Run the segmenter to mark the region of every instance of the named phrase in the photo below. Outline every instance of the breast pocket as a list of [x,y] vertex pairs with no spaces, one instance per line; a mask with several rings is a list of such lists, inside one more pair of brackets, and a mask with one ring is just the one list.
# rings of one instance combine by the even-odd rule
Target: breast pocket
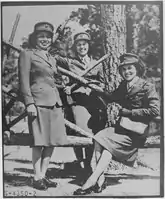
[[138,101],[143,99],[144,97],[144,93],[137,93],[131,96],[130,97],[131,100],[134,101]]
[[134,108],[137,107],[135,108],[140,108],[142,105],[144,95],[137,95],[130,98],[131,103]]

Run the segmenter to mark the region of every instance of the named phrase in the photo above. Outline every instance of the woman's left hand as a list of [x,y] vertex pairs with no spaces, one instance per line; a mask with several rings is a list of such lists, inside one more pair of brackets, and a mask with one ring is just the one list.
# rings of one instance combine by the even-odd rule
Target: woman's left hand
[[34,104],[29,104],[31,105],[28,105],[26,109],[29,116],[32,117],[37,117],[37,110]]

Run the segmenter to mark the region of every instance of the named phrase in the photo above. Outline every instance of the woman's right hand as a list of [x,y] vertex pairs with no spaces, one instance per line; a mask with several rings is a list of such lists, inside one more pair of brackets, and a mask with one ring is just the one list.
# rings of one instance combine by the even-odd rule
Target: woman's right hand
[[66,86],[64,89],[64,91],[67,95],[71,95],[71,86]]
[[33,117],[37,117],[37,110],[34,104],[31,104],[27,106],[26,111],[27,109],[28,116]]

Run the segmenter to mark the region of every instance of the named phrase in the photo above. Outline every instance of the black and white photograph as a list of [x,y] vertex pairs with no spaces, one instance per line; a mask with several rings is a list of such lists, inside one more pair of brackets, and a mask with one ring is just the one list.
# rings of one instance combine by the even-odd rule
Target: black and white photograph
[[56,198],[60,197],[67,198],[97,197],[104,198],[143,198],[154,197],[159,198],[164,196],[164,158],[163,95],[163,1],[50,1],[26,2],[22,1],[14,2],[2,1],[1,6],[1,81],[2,161],[2,198]]

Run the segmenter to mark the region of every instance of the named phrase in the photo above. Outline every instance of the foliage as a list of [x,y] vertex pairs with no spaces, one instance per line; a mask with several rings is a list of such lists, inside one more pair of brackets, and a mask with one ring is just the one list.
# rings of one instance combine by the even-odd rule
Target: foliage
[[11,89],[12,89],[18,86],[18,64],[17,66],[18,56],[16,52],[15,54],[15,52],[11,50],[10,54],[6,60],[5,61],[4,65],[2,69],[2,84],[10,88]]
[[[18,88],[18,53],[12,50],[10,50],[10,53],[6,60],[5,59],[4,66],[2,68],[2,85],[6,86],[10,90]],[[24,105],[20,102],[15,102],[13,107],[10,110],[8,114],[11,116],[17,115],[22,112],[23,108],[24,110]],[[11,98],[7,95],[2,95],[3,107],[4,109],[4,105],[8,103],[9,102]]]
[[148,77],[157,76],[155,77],[160,76],[162,66],[161,57],[161,51],[160,18],[160,4],[142,4],[138,3],[140,4],[129,4],[127,7],[127,28],[129,31],[127,35],[128,40],[127,38],[128,50],[129,52],[133,52],[137,54],[142,57],[145,61],[147,66],[147,75]]
[[[80,31],[85,31],[89,33],[91,37],[90,47],[91,51],[90,50],[91,55],[95,58],[99,58],[104,55],[103,54],[102,45],[102,33],[104,33],[100,30],[102,29],[101,25],[100,14],[100,6],[98,5],[94,6],[88,5],[88,8],[80,8],[76,11],[73,11],[70,16],[68,20],[74,22],[71,24],[74,24],[79,23],[82,28],[80,28]],[[54,48],[56,48],[56,53],[58,53],[63,56],[65,56],[74,57],[74,53],[72,48],[73,42],[73,37],[75,33],[79,32],[78,30],[74,30],[74,25],[70,26],[69,27],[69,22],[64,28],[64,29],[60,34],[59,38],[54,43]]]
[[144,4],[138,3],[136,4],[131,4],[127,5],[127,11],[126,15],[127,19],[127,44],[128,48],[127,51],[135,53],[142,57],[146,64],[146,78],[151,82],[155,84],[157,92],[159,93],[160,99],[161,101],[162,95],[161,97],[162,91],[161,77],[163,65],[161,56],[162,42],[161,37],[161,33],[160,8],[161,4]]
[[[128,4],[127,7],[126,17],[127,21],[127,52],[132,52],[138,54],[145,61],[146,65],[147,73],[147,77],[160,77],[161,73],[162,64],[161,59],[161,52],[160,17],[160,4],[150,4],[139,3],[135,4]],[[77,22],[91,35],[91,52],[92,56],[96,58],[100,58],[103,54],[103,50],[104,32],[101,21],[100,12],[100,5],[97,4],[93,5],[88,5],[88,8],[80,8],[76,11],[72,12],[70,16],[70,20]],[[59,43],[65,43],[66,46],[68,37],[69,39],[69,48],[63,48],[65,55],[69,54],[73,54],[73,52],[71,53],[72,38],[73,32],[71,28],[67,27],[65,31],[64,30],[65,34],[60,37],[64,40],[58,40]],[[69,53],[65,52],[68,50]]]

